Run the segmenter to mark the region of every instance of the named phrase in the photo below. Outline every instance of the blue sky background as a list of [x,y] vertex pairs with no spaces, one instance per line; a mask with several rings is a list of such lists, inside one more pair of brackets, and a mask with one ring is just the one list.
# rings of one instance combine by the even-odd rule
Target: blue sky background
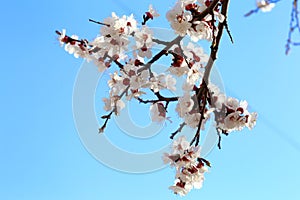
[[[67,32],[91,39],[98,33],[99,26],[88,22],[89,18],[100,20],[110,15],[113,10],[120,15],[134,13],[139,20],[151,2],[163,16],[165,12],[175,1],[140,1],[128,0],[102,1],[98,0],[74,1],[30,1],[3,1],[0,16],[1,29],[0,34],[2,46],[1,50],[0,87],[1,94],[0,103],[1,115],[0,124],[0,198],[8,200],[30,200],[41,199],[45,200],[118,199],[179,199],[167,189],[174,181],[174,170],[169,168],[153,173],[137,175],[118,172],[103,165],[93,158],[84,148],[76,131],[72,113],[72,95],[74,82],[82,61],[67,54],[60,48],[54,30],[66,28]],[[232,45],[225,33],[221,44],[217,65],[222,76],[228,94],[248,101],[252,109],[259,113],[259,119],[255,130],[235,133],[223,139],[223,150],[215,149],[208,157],[213,166],[206,178],[203,189],[191,192],[186,199],[274,199],[295,199],[299,197],[300,174],[299,169],[300,162],[299,109],[299,63],[300,48],[293,48],[291,54],[286,56],[284,47],[287,36],[291,5],[291,1],[283,1],[270,13],[265,14],[259,13],[248,18],[242,16],[255,5],[253,0],[231,2],[229,17],[229,25],[236,44]],[[169,27],[165,19],[150,22],[152,26]],[[111,127],[110,132],[115,132],[119,129]]]

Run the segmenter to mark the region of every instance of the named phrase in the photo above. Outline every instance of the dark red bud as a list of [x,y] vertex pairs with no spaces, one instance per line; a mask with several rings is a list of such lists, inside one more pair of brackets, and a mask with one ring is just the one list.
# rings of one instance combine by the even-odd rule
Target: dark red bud
[[144,46],[140,49],[143,51],[147,51],[148,49],[145,43]]
[[135,67],[136,66],[143,65],[145,63],[143,63],[138,59],[137,58],[134,62]]
[[136,74],[135,71],[131,70],[128,72],[128,74],[130,77]]
[[123,84],[127,86],[128,85],[130,84],[130,79],[129,78],[125,78],[124,80],[123,78]]
[[209,7],[211,3],[211,1],[210,0],[206,0],[205,3],[206,6]]
[[243,114],[244,113],[244,109],[242,107],[238,107],[237,110],[238,111],[242,112],[240,113]]
[[116,55],[113,55],[112,59],[113,57],[113,60],[115,60],[119,59],[119,55],[118,54],[114,54]]
[[107,62],[109,61],[105,62],[105,65],[108,69],[111,65],[111,62]]
[[184,188],[185,186],[185,182],[179,181],[181,182],[177,182],[176,185],[178,187]]
[[151,19],[153,20],[153,16],[150,12],[146,12],[146,16]]

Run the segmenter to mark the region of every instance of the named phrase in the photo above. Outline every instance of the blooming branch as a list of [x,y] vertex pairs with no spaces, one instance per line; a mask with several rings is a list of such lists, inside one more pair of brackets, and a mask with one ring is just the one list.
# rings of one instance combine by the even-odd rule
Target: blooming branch
[[[109,113],[102,116],[104,123],[99,129],[99,133],[103,133],[113,113],[117,116],[121,114],[121,110],[125,107],[124,101],[135,99],[144,104],[150,104],[151,121],[160,123],[169,118],[168,106],[170,102],[176,103],[175,111],[182,121],[176,131],[171,134],[170,138],[174,139],[171,152],[164,155],[164,162],[176,168],[176,173],[174,185],[170,187],[173,192],[182,196],[187,194],[191,189],[201,189],[205,173],[211,165],[208,161],[200,156],[200,140],[202,132],[205,128],[206,122],[211,119],[212,112],[214,116],[215,127],[218,132],[219,138],[218,145],[220,149],[221,134],[227,135],[232,132],[241,130],[245,127],[252,129],[256,122],[257,114],[248,112],[246,101],[240,101],[234,98],[225,96],[210,80],[211,70],[217,58],[220,42],[225,28],[232,42],[232,37],[228,27],[227,16],[229,0],[178,0],[174,7],[168,11],[166,17],[176,35],[171,41],[165,41],[153,37],[153,30],[148,27],[146,22],[160,16],[151,4],[143,16],[143,20],[140,26],[133,16],[119,16],[115,13],[101,22],[90,19],[89,21],[101,25],[100,35],[91,41],[78,39],[76,35],[68,36],[65,31],[56,31],[60,43],[68,53],[72,54],[76,57],[81,57],[90,62],[94,62],[100,72],[110,69],[114,71],[110,75],[110,79],[107,83],[109,88],[109,96],[102,99],[104,103],[104,110]],[[169,97],[162,95],[162,90],[177,91],[177,77],[184,77],[182,87],[183,95]],[[164,56],[171,61],[167,70],[162,73],[156,73],[152,67]],[[189,143],[184,136],[177,136],[187,126],[195,130],[194,138]],[[204,40],[210,43],[210,56],[206,54],[202,47],[195,45],[198,40]],[[152,48],[159,44],[164,48],[154,55]],[[149,94],[155,95],[153,99],[148,99],[143,96]],[[185,42],[182,38],[189,38],[189,43]],[[117,66],[116,70],[112,66]]]

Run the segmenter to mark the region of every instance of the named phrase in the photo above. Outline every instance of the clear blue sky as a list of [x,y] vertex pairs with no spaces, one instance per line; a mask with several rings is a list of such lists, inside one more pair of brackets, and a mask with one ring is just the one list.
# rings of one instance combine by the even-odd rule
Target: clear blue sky
[[[88,22],[89,18],[100,20],[110,15],[112,10],[121,15],[133,13],[140,18],[150,2],[163,14],[172,5],[173,1],[146,0],[142,1],[127,0],[103,1],[98,0],[74,1],[29,1],[3,1],[0,16],[1,29],[0,33],[1,47],[0,89],[1,93],[0,104],[1,111],[0,128],[0,199],[11,200],[49,200],[143,199],[179,199],[166,188],[173,183],[174,172],[170,167],[154,173],[138,175],[123,173],[111,169],[101,164],[88,153],[82,144],[75,128],[72,111],[72,95],[74,82],[82,61],[67,54],[59,47],[54,30],[65,28],[70,32],[91,39],[98,33],[98,26]],[[299,168],[300,164],[299,107],[300,90],[299,69],[300,48],[293,48],[289,56],[284,55],[291,5],[290,1],[284,1],[277,5],[273,12],[265,14],[259,13],[246,19],[242,15],[254,7],[254,0],[240,1],[231,1],[229,23],[235,44],[231,45],[225,33],[220,49],[217,65],[222,76],[228,94],[248,101],[252,109],[260,114],[255,130],[235,133],[223,139],[223,150],[215,149],[208,157],[213,166],[206,178],[203,189],[192,191],[186,199],[221,199],[225,200],[240,199],[246,200],[261,199],[295,199],[299,197],[300,173]],[[154,26],[168,26],[164,20],[150,22]],[[111,127],[110,132],[119,131]],[[139,141],[132,141],[138,145]]]

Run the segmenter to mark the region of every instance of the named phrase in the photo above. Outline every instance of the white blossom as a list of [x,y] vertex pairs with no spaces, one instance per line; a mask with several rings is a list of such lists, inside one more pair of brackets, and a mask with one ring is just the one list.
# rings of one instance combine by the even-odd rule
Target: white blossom
[[177,153],[168,154],[170,153],[164,153],[162,158],[164,163],[165,164],[169,164],[173,167],[175,167],[175,163],[177,162],[174,162],[180,159],[180,155],[179,153],[175,154]]
[[129,86],[131,90],[136,90],[142,87],[147,83],[149,75],[149,72],[146,70],[140,73],[138,73],[138,69],[140,69],[132,63],[127,63],[121,72],[123,79],[123,83],[125,86]]
[[110,17],[108,17],[103,20],[103,24],[107,24],[106,25],[102,26],[100,30],[101,35],[104,36],[108,36],[108,35],[112,36],[116,34],[116,30],[114,28],[115,21],[118,20],[119,17],[115,14],[117,13],[112,12],[112,16]]
[[189,69],[186,63],[184,62],[183,61],[183,65],[179,67],[173,66],[171,66],[168,70],[170,73],[179,77],[185,75],[183,74],[187,74],[189,71]]
[[146,25],[142,26],[142,28],[136,31],[134,36],[136,43],[136,47],[138,48],[142,48],[144,45],[145,44],[148,46],[152,46],[153,42],[152,40],[153,36],[153,31],[146,26],[144,26]]
[[195,3],[197,0],[181,0],[181,1],[184,7],[185,5],[186,7],[186,5]]
[[192,91],[194,87],[194,84],[192,84],[188,81],[184,81],[183,85],[182,86],[182,90],[186,93]]
[[234,130],[241,130],[245,124],[246,122],[246,118],[242,117],[241,118],[239,112],[234,112],[232,113],[231,113],[225,117],[224,121],[224,125],[223,129],[228,130],[226,131],[230,132]]
[[250,114],[248,119],[248,123],[245,125],[251,130],[252,130],[256,124],[256,122],[258,114],[255,112],[254,112]]
[[190,147],[190,145],[185,136],[182,136],[180,137],[176,140],[173,141],[173,145],[172,146],[173,152],[182,154]]
[[267,0],[260,0],[259,2],[258,0],[256,4],[259,9],[263,12],[269,12],[275,7],[275,3],[271,3]]
[[225,103],[225,104],[229,109],[236,110],[239,106],[240,103],[239,103],[238,99],[231,97],[227,98],[227,99]]
[[185,93],[183,96],[178,99],[178,102],[176,107],[176,111],[180,117],[184,117],[186,113],[190,112],[192,109],[194,105],[194,102],[189,93]]
[[203,48],[198,45],[195,44],[191,42],[190,42],[185,46],[186,45],[182,45],[183,51],[185,56],[187,56],[187,59],[190,61],[198,62],[203,63],[207,63],[209,59],[209,58],[208,54],[205,53]]
[[189,71],[187,75],[187,79],[186,80],[190,85],[194,85],[199,81],[202,79],[203,75],[203,74],[195,64]]
[[125,107],[125,103],[118,97],[120,96],[113,96],[110,98],[104,98],[102,99],[105,105],[104,106],[104,110],[109,111],[113,110],[114,109],[115,114],[118,115],[119,115],[121,110]]
[[184,12],[184,7],[182,3],[178,1],[174,7],[169,11],[168,11],[166,16],[172,28],[174,29],[175,33],[180,35],[181,36],[185,36],[187,33],[192,24],[189,22],[192,18],[192,15],[188,12]]
[[148,12],[145,13],[149,16],[148,17],[152,19],[156,17],[159,17],[160,15],[157,11],[157,9],[156,11],[150,3],[149,7]]
[[171,50],[173,58],[172,61],[171,65],[168,70],[171,74],[176,75],[178,77],[180,77],[188,73],[189,69],[189,68],[187,60],[185,60],[184,56],[178,51],[180,51],[178,46],[175,47],[175,48]]
[[167,89],[171,91],[175,91],[176,89],[175,84],[176,86],[176,80],[172,75],[168,74],[167,76],[166,74],[165,80],[165,84]]
[[66,35],[66,29],[62,29],[62,31],[61,31],[59,36],[58,39],[60,43],[60,46],[63,46],[65,44],[65,40],[64,42]]
[[158,74],[154,72],[153,71],[153,76],[150,80],[148,84],[149,88],[153,90],[155,92],[157,92],[163,89],[167,89],[171,91],[175,91],[176,89],[175,84],[176,86],[176,80],[172,75],[168,74],[167,75],[163,73]]
[[219,87],[218,87],[215,85],[211,83],[210,84],[209,82],[208,87],[210,91],[210,94],[212,98],[211,97],[212,104],[217,111],[220,111],[222,108],[224,104],[226,99],[225,94],[220,91]]
[[173,191],[176,195],[177,194],[181,196],[184,196],[188,194],[191,190],[192,189],[192,185],[188,184],[181,184],[180,180],[177,179],[174,184],[174,185],[169,187],[169,189]]
[[154,103],[154,104],[150,106],[151,118],[153,122],[157,122],[160,123],[165,121],[166,117],[166,111],[163,104],[160,102],[156,103]]
[[[185,115],[185,118],[184,119],[186,124],[192,128],[197,128],[201,118],[201,114],[199,113],[192,113],[194,114],[189,114]],[[202,123],[203,125],[203,122]]]
[[136,43],[137,44],[133,47],[138,50],[138,56],[143,57],[141,58],[147,57],[149,60],[152,56],[152,52],[151,49],[154,44],[152,40],[153,34],[153,33],[148,27],[144,25],[141,29],[136,30],[134,37]]
[[212,30],[208,24],[207,22],[203,21],[198,21],[193,23],[195,27],[193,29],[189,29],[187,33],[190,37],[193,42],[197,42],[204,39],[210,41],[213,39],[213,34]]
[[[78,47],[76,44],[77,43],[70,43],[70,42],[64,45],[66,46],[64,47],[65,51],[66,51],[70,54],[73,54],[80,49]],[[78,40],[78,36],[76,35],[72,35],[71,38],[75,40]]]

